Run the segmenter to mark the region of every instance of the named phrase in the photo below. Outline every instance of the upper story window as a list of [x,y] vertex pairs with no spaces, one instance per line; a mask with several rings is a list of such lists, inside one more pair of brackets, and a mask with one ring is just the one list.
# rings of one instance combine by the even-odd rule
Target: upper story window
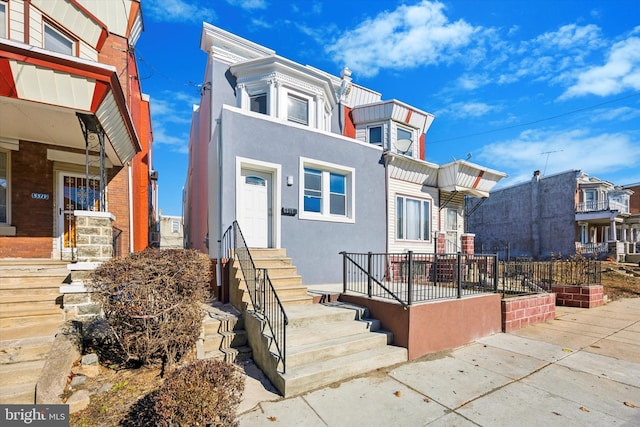
[[74,55],[75,41],[52,26],[48,23],[44,23],[44,48],[52,51],[69,55]]
[[305,159],[301,159],[301,189],[300,218],[328,221],[343,222],[354,222],[354,177],[355,171],[351,168]]
[[382,127],[383,126],[380,125],[376,126],[372,126],[367,129],[367,133],[368,141],[369,143],[381,146],[383,146],[383,132]]
[[258,94],[250,96],[250,109],[251,111],[263,114],[267,114],[267,95],[264,93]]
[[399,127],[397,127],[396,134],[396,150],[400,153],[413,158],[413,133],[409,130]]
[[309,121],[309,109],[308,100],[295,96],[288,94],[287,118],[288,120],[297,123],[308,125]]
[[7,38],[7,5],[4,1],[0,1],[0,38]]
[[172,219],[171,224],[172,233],[179,233],[179,230],[180,224],[178,220],[173,220]]
[[584,194],[585,200],[585,206],[586,210],[596,210],[596,202],[597,204],[596,191],[594,190],[586,190]]

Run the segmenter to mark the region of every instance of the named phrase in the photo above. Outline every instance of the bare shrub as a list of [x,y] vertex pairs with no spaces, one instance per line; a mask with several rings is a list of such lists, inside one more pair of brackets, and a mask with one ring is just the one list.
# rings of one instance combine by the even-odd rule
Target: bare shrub
[[154,406],[154,413],[158,425],[165,426],[236,426],[235,414],[244,390],[244,379],[234,366],[226,362],[214,360],[200,360],[172,372],[153,396]]
[[208,291],[211,275],[209,258],[204,254],[191,250],[167,250],[149,249],[142,252],[131,254],[127,257],[116,258],[104,263],[93,272],[89,285],[90,289],[102,304],[105,317],[128,360],[148,366],[158,359],[170,366],[193,348],[200,333],[202,318],[201,305],[209,295]]

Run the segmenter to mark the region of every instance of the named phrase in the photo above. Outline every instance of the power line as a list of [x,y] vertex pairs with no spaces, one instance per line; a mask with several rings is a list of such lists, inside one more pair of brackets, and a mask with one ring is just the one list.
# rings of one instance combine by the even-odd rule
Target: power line
[[434,141],[429,141],[429,144],[453,141],[477,136],[489,134],[502,131],[535,124],[555,119],[588,110],[608,104],[617,102],[634,97],[640,96],[640,93],[633,94],[592,105],[552,116],[527,122],[490,130],[460,136],[451,138],[442,139]]

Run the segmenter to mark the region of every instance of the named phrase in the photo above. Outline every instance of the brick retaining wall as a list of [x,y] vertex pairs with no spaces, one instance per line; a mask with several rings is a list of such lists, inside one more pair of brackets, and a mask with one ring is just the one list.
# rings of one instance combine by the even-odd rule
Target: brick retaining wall
[[557,294],[557,305],[564,306],[586,308],[591,308],[603,305],[604,303],[604,293],[602,285],[595,285],[591,286],[553,286],[551,290]]
[[502,315],[502,330],[506,333],[535,324],[554,319],[555,315],[556,297],[555,293],[548,293],[504,299],[501,301]]

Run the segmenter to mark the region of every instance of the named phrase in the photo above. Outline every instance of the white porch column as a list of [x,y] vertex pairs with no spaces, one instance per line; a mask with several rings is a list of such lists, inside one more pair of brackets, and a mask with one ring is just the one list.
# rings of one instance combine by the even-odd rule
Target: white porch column
[[246,85],[243,83],[239,83],[236,88],[237,89],[236,100],[236,107],[241,108],[248,103],[248,95],[246,89]]
[[274,79],[268,80],[268,101],[269,105],[268,114],[273,117],[279,117],[278,104],[278,82]]
[[609,231],[609,235],[610,241],[616,241],[617,239],[617,233],[615,221],[615,218],[611,218],[610,222]]

